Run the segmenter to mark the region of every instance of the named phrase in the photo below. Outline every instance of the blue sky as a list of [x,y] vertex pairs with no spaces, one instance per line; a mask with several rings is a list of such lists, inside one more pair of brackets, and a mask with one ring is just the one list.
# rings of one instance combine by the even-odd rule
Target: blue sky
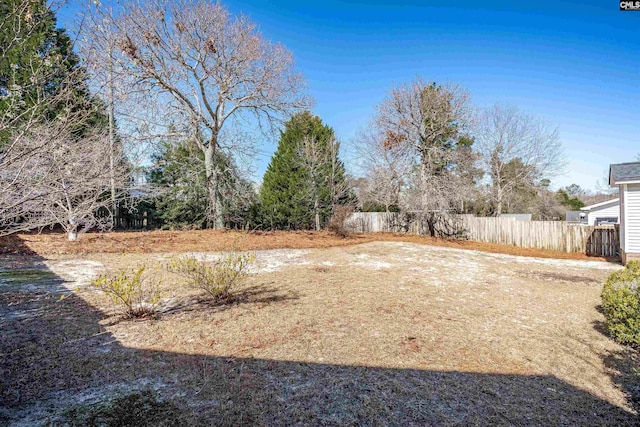
[[[516,105],[557,124],[569,163],[565,175],[554,178],[555,187],[576,183],[592,190],[611,164],[634,160],[640,149],[640,12],[620,12],[617,0],[503,2],[497,1],[342,1],[328,0],[320,2],[242,0],[225,3],[233,13],[243,13],[256,22],[265,38],[282,43],[294,53],[298,69],[306,76],[310,93],[316,100],[314,112],[333,128],[346,147],[359,128],[363,127],[392,85],[408,81],[419,75],[439,82],[452,81],[468,89],[476,106],[488,106],[496,102]],[[265,139],[258,162],[257,178],[261,177],[278,141]],[[72,5],[59,14],[60,24],[66,25],[75,9]]]

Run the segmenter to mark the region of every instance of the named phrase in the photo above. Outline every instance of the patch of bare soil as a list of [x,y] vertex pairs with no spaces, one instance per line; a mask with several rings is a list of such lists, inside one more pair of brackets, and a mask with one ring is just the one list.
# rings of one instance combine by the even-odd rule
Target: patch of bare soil
[[[610,263],[520,257],[402,242],[387,241],[320,249],[258,251],[256,265],[239,299],[228,305],[210,304],[170,274],[164,274],[162,314],[154,320],[124,322],[104,296],[86,286],[90,277],[103,271],[165,262],[169,254],[95,254],[78,257],[52,256],[46,263],[51,272],[66,279],[57,287],[79,289],[62,300],[54,293],[39,293],[0,286],[0,304],[11,312],[38,307],[38,315],[25,318],[7,315],[0,319],[0,415],[9,425],[34,425],[47,418],[60,423],[101,403],[102,412],[110,400],[145,391],[155,395],[190,425],[636,425],[633,367],[638,367],[638,352],[618,345],[601,332],[602,315],[597,310],[602,281],[619,266]],[[216,255],[193,247],[189,252],[204,260],[214,259]],[[83,274],[69,272],[69,267],[81,261]]]

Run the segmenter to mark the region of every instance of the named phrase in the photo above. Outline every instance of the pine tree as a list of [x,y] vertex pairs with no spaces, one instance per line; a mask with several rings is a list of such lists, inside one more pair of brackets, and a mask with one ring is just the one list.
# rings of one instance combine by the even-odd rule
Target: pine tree
[[[0,110],[0,117],[38,117],[44,120],[54,119],[64,108],[89,108],[98,112],[89,116],[87,121],[78,126],[79,132],[98,124],[107,125],[101,102],[91,99],[86,83],[87,75],[73,49],[72,42],[64,29],[58,28],[55,15],[45,0],[0,0]],[[57,99],[56,95],[66,88],[72,93],[72,98]],[[0,136],[0,147],[10,137],[8,128]],[[20,126],[21,120],[16,120],[11,124],[14,129]]]
[[[176,144],[167,143],[162,146],[160,151],[153,159],[157,166],[151,170],[151,182],[161,189],[160,194],[155,201],[155,215],[161,219],[165,227],[177,229],[192,228],[207,228],[209,208],[204,155],[193,141],[183,141]],[[252,205],[256,202],[256,195],[251,183],[242,177],[238,168],[230,158],[222,153],[218,153],[216,163],[219,175],[216,181],[218,185],[217,190],[222,197],[221,212],[225,227],[236,228],[241,227],[247,222]]]
[[207,217],[207,198],[206,179],[204,167],[204,156],[198,148],[187,142],[177,144],[165,143],[154,159],[157,166],[151,170],[150,181],[162,189],[160,194],[155,201],[155,213],[162,221],[164,227],[175,229],[192,228],[200,229],[206,227]]
[[334,132],[329,126],[323,124],[320,118],[307,111],[294,116],[285,125],[285,129],[281,134],[277,150],[273,156],[265,174],[260,194],[262,214],[264,225],[270,228],[285,229],[307,229],[312,227],[317,220],[318,225],[326,223],[335,205],[349,201],[349,194],[346,190],[344,166],[338,157],[339,144],[335,141]]

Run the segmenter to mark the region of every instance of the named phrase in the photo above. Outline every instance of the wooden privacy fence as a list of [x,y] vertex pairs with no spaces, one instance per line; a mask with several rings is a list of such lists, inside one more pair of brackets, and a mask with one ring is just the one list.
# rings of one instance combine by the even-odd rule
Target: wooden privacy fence
[[[114,230],[151,230],[160,228],[163,222],[153,215],[153,212],[143,208],[132,211],[127,209],[121,208],[116,215],[111,218],[113,222],[112,226]],[[107,208],[99,208],[96,214],[99,218],[105,218],[110,217],[111,213]]]
[[618,256],[620,243],[619,240],[619,226],[596,226],[590,236],[587,243],[586,252],[589,255],[612,257]]
[[[471,215],[456,215],[454,219],[461,231],[460,235],[464,238],[475,241],[513,245],[520,247],[546,249],[565,252],[580,252],[598,256],[615,256],[619,251],[619,242],[617,228],[613,226],[591,226],[572,224],[560,221],[519,221],[514,218],[478,217]],[[353,214],[347,221],[347,225],[352,231],[361,232],[394,232],[414,234],[425,234],[425,227],[417,220],[408,220],[403,214],[395,213],[365,213],[359,212]]]

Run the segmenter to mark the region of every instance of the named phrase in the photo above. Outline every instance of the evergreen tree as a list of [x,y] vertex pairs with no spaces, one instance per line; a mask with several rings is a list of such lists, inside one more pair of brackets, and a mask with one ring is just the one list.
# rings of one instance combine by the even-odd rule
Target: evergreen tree
[[258,204],[258,195],[253,183],[242,175],[241,171],[230,155],[220,152],[215,160],[216,168],[218,172],[218,181],[217,190],[219,195],[223,224],[225,228],[242,228],[250,222],[255,222],[255,211]]
[[157,166],[151,171],[150,182],[161,188],[161,195],[155,199],[155,212],[166,228],[204,228],[207,220],[208,195],[206,185],[206,179],[204,167],[204,155],[194,144],[182,143],[175,145],[166,142],[154,159]]
[[[154,159],[157,166],[151,172],[151,182],[160,188],[160,194],[155,201],[155,215],[161,219],[166,228],[203,228],[207,227],[209,206],[204,155],[197,145],[192,141],[184,141],[177,144],[165,143]],[[251,209],[256,202],[256,195],[250,182],[243,178],[234,164],[228,157],[219,152],[215,162],[219,173],[217,190],[222,197],[222,216],[225,227],[235,228],[243,226],[249,218]]]
[[270,228],[285,229],[309,229],[315,222],[319,225],[326,223],[335,205],[345,203],[353,197],[346,187],[344,166],[338,157],[339,144],[335,141],[334,132],[329,126],[323,124],[321,119],[307,111],[293,116],[285,125],[285,129],[281,134],[277,150],[273,156],[265,174],[260,194],[261,208],[264,225]]
[[571,189],[568,187],[564,189],[559,189],[557,192],[561,204],[572,210],[579,210],[585,206],[584,202],[579,199],[579,197],[575,196],[572,197],[570,191]]
[[[64,29],[57,28],[56,17],[46,0],[0,0],[0,113],[0,117],[15,118],[10,128],[17,129],[28,117],[37,117],[42,120],[51,120],[58,116],[62,110],[87,109],[93,111],[77,126],[79,134],[99,124],[105,126],[106,120],[102,103],[91,98],[86,84],[87,74],[79,64],[79,58],[73,51],[72,42]],[[5,129],[0,135],[0,147],[10,139],[10,129]],[[65,89],[69,94],[63,98],[56,97]]]

